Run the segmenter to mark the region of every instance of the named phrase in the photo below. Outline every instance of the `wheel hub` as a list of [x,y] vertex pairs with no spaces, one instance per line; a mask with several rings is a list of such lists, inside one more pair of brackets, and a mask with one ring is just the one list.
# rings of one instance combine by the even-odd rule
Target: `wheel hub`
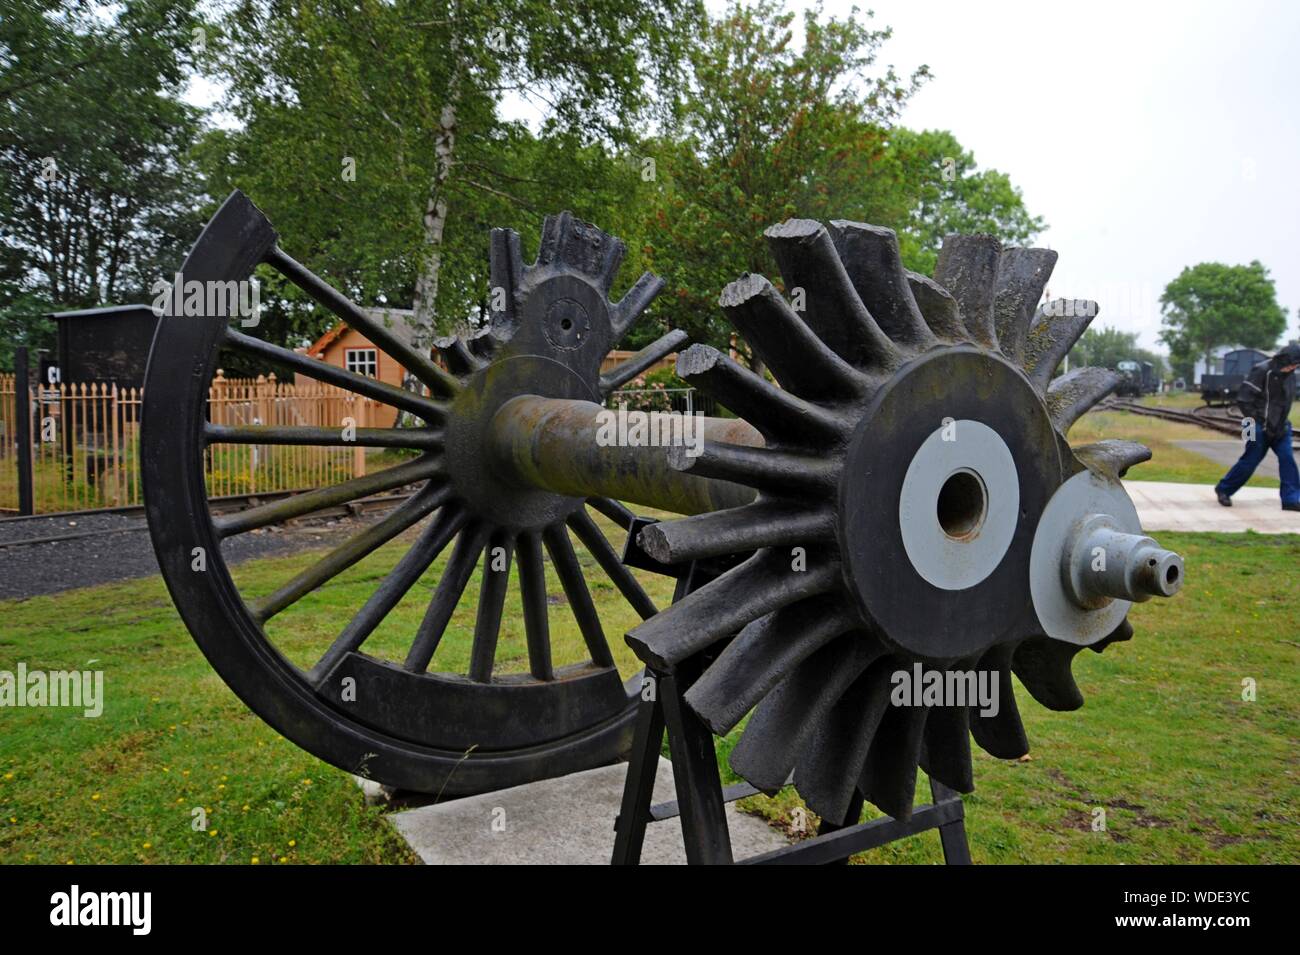
[[980,653],[1026,623],[1029,554],[1038,517],[1061,480],[1061,462],[1054,431],[1043,402],[1021,372],[1001,358],[967,345],[934,349],[905,366],[881,389],[858,425],[847,452],[839,490],[839,538],[845,582],[866,617],[891,644],[926,661],[952,660]]

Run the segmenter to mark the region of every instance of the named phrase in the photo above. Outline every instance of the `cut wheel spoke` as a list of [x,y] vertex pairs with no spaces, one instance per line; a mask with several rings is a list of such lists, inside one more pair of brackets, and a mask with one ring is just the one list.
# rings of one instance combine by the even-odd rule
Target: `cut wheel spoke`
[[548,604],[544,566],[540,539],[536,533],[525,533],[518,538],[519,574],[524,619],[531,674],[538,680],[550,680],[554,678],[549,632]]
[[341,658],[360,647],[418,580],[466,522],[468,515],[458,507],[451,505],[443,508],[421,533],[417,540],[392,570],[355,617],[343,630],[313,670],[310,678],[315,685],[325,678]]
[[476,524],[463,528],[438,584],[404,664],[405,669],[414,672],[425,672],[467,585],[488,538],[489,530],[484,525]]
[[356,428],[352,429],[286,426],[242,425],[220,425],[208,423],[205,427],[205,436],[209,443],[328,446],[394,447],[436,451],[442,447],[442,432],[436,429],[420,428]]
[[213,522],[218,534],[223,538],[260,528],[430,478],[438,473],[439,467],[435,459],[426,456],[418,459],[344,482],[253,507],[236,513],[214,517]]
[[588,499],[587,503],[616,524],[625,530],[630,529],[635,516],[633,512],[620,502],[608,498],[596,497]]
[[585,511],[579,510],[568,519],[569,526],[638,614],[644,619],[649,619],[659,611],[627,567],[621,561],[600,529]]
[[485,366],[486,362],[481,359],[470,351],[465,341],[457,336],[450,336],[436,339],[434,344],[450,371],[458,375],[467,375]]
[[301,373],[315,380],[338,387],[412,413],[428,422],[440,422],[446,418],[446,408],[442,403],[306,356],[228,328],[225,334],[225,345],[245,353],[262,358]]
[[434,363],[428,355],[424,354],[401,339],[381,322],[369,316],[354,303],[304,266],[286,254],[277,245],[267,253],[266,261],[349,325],[397,360],[436,395],[449,397],[457,393],[459,385],[453,377]]
[[613,334],[611,345],[616,344],[624,335],[634,322],[665,286],[664,280],[646,271],[634,284],[620,301],[616,303],[612,317]]
[[602,395],[606,396],[675,351],[688,341],[688,335],[683,330],[674,330],[646,346],[606,374],[601,376],[599,387]]
[[415,524],[443,503],[449,495],[448,489],[440,486],[427,488],[397,508],[386,517],[344,543],[270,595],[254,603],[250,609],[259,622],[265,622],[304,596],[363,559],[373,551]]
[[566,528],[561,525],[550,525],[543,533],[543,539],[560,580],[570,607],[588,648],[593,663],[599,666],[614,666],[614,661],[596,609]]
[[491,680],[509,580],[514,541],[506,531],[498,529],[491,536],[488,543],[487,558],[484,565],[468,676],[473,680],[484,683]]

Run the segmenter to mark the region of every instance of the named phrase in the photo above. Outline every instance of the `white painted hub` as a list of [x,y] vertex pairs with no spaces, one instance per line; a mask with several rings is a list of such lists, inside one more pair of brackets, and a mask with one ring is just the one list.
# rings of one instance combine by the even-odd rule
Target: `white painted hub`
[[903,481],[899,505],[900,532],[906,553],[916,572],[933,585],[945,590],[964,590],[985,580],[997,567],[1008,550],[1016,530],[1019,513],[1019,479],[1013,455],[998,433],[977,420],[961,419],[940,427],[923,442],[909,465]]

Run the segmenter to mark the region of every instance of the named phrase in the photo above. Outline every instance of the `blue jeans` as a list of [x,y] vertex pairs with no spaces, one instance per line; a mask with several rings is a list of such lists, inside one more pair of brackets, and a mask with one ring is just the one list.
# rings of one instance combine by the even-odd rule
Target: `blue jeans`
[[1292,431],[1289,422],[1283,434],[1270,441],[1261,432],[1257,432],[1256,438],[1246,443],[1242,456],[1216,486],[1216,491],[1231,496],[1246,483],[1271,448],[1278,458],[1282,504],[1300,503],[1300,476],[1292,449]]

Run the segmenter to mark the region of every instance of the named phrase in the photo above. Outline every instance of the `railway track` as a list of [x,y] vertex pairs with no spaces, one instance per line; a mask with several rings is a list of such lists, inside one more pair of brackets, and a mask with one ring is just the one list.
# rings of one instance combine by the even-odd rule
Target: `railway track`
[[[55,513],[9,518],[0,521],[0,534],[17,532],[17,536],[5,539],[0,535],[0,550],[26,546],[82,540],[133,531],[147,532],[143,506]],[[344,517],[361,517],[374,512],[388,510],[409,498],[410,491],[372,496],[336,506],[328,507],[288,522],[292,524],[312,524]],[[24,535],[20,529],[26,522],[37,528],[52,518],[90,520],[106,517],[139,518],[135,523],[116,522],[111,525],[71,533]],[[278,492],[273,494],[252,494],[226,497],[212,501],[214,513],[227,514],[299,492]]]
[[[1123,411],[1139,415],[1190,424],[1209,430],[1239,438],[1241,434],[1241,417],[1234,409],[1203,406],[1187,411],[1143,405],[1136,402],[1111,398],[1096,407],[1096,411]],[[1293,436],[1292,443],[1294,448],[1300,446],[1298,439]]]

